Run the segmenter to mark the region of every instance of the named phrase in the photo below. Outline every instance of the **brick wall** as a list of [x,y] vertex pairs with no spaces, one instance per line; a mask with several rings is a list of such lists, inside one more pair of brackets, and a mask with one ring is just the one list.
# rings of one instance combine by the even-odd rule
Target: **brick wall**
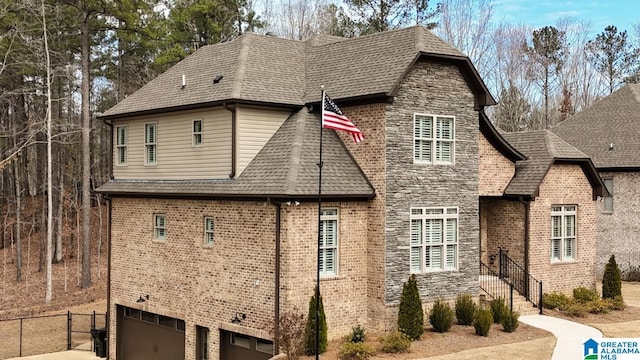
[[640,173],[636,172],[599,173],[603,179],[613,179],[613,213],[606,213],[602,211],[603,203],[598,203],[598,238],[597,267],[598,276],[600,279],[604,271],[604,267],[612,254],[616,256],[616,261],[622,271],[626,270],[631,266],[640,266],[640,243],[637,238],[640,233],[640,204],[638,194],[640,186]]
[[[579,165],[552,165],[540,186],[539,197],[531,202],[530,251],[530,271],[533,276],[543,281],[543,292],[559,291],[571,294],[572,289],[580,286],[591,287],[595,286],[597,213],[597,203],[592,200],[592,188]],[[577,257],[574,261],[551,263],[550,231],[551,227],[551,205],[577,205],[577,238],[576,247]]]
[[[481,232],[481,258],[484,263],[491,266],[492,269],[497,272],[499,262],[498,258],[499,248],[509,251],[508,256],[522,266],[524,266],[524,245],[525,205],[517,200],[495,199],[480,199]],[[491,256],[494,256],[495,261],[491,264]]]
[[493,147],[482,133],[479,133],[479,140],[478,144],[479,150],[479,196],[502,196],[506,188],[515,174],[515,163],[506,158],[497,150]]

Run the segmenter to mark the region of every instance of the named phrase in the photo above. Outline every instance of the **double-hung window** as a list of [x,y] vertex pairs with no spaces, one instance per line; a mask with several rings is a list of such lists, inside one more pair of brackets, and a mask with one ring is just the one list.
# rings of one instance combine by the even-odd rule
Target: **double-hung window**
[[157,162],[157,123],[145,123],[145,165],[155,165]]
[[455,144],[455,117],[447,116],[419,114],[414,114],[414,163],[453,164],[454,160]]
[[127,165],[127,126],[116,126],[116,132],[117,140],[116,138],[117,158],[117,165]]
[[412,273],[435,271],[457,270],[458,265],[458,207],[446,207],[432,208],[411,208],[410,223],[410,269]]
[[205,217],[204,222],[204,244],[207,245],[213,245],[214,243],[214,221],[213,217]]
[[555,205],[551,207],[551,262],[570,261],[576,259],[576,241],[577,205]]
[[166,240],[167,233],[166,220],[166,216],[161,214],[155,214],[154,217],[154,239],[163,241]]
[[613,179],[603,179],[604,184],[609,194],[608,196],[603,197],[603,212],[605,212],[609,213],[613,212]]
[[192,144],[195,148],[196,147],[202,146],[203,141],[202,126],[202,120],[195,120],[193,121],[192,130]]
[[320,228],[320,252],[319,256],[320,274],[324,276],[336,276],[338,273],[338,209],[321,209]]

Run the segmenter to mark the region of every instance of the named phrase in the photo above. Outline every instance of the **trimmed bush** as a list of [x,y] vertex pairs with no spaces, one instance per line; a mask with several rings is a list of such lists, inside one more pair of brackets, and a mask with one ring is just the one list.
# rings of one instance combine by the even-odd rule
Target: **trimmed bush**
[[493,319],[493,322],[499,324],[501,321],[501,317],[504,312],[509,310],[503,298],[499,298],[497,299],[493,299],[490,303],[490,308]]
[[518,319],[520,314],[517,312],[509,311],[505,311],[502,315],[501,322],[504,331],[509,333],[514,332],[517,328],[519,324]]
[[398,329],[408,336],[411,340],[418,340],[424,331],[424,315],[422,305],[417,286],[416,276],[412,274],[407,282],[403,286],[398,312]]
[[603,299],[597,299],[588,302],[584,304],[588,312],[594,314],[605,314],[610,312],[610,304],[607,300]]
[[570,302],[566,304],[561,307],[559,307],[559,310],[563,311],[569,315],[571,316],[580,317],[584,317],[588,311],[589,310],[587,306],[576,301],[570,301]]
[[626,305],[623,300],[622,296],[617,296],[613,299],[602,299],[608,302],[609,306],[610,309],[615,310],[624,310],[626,306]]
[[353,343],[359,343],[364,342],[365,338],[365,328],[359,325],[357,326],[352,328],[352,330],[349,341]]
[[438,299],[434,303],[429,315],[429,321],[435,331],[442,333],[446,332],[450,329],[453,324],[454,316],[454,312],[451,308],[448,303],[442,300]]
[[603,277],[602,288],[602,298],[608,299],[612,299],[618,296],[622,296],[621,289],[621,276],[619,268],[617,265],[614,254],[610,256],[609,262],[606,264]]
[[394,331],[385,336],[379,339],[382,345],[382,351],[386,353],[399,353],[406,352],[410,348],[411,344],[411,339],[407,335],[402,332],[398,331]]
[[483,309],[479,309],[476,313],[473,325],[475,330],[475,334],[487,337],[493,322],[493,316],[491,312]]
[[461,294],[457,296],[455,304],[455,312],[457,323],[464,326],[469,326],[473,324],[475,315],[477,310],[477,307],[472,298],[470,294]]
[[584,287],[579,287],[574,289],[573,290],[573,298],[578,302],[583,304],[600,299],[600,297],[596,290]]
[[567,306],[571,301],[571,299],[565,295],[561,293],[543,293],[543,307],[548,309],[552,309],[560,308],[562,311],[562,308]]
[[355,343],[353,342],[343,342],[338,358],[341,360],[364,360],[368,359],[376,353],[374,348],[370,345],[360,342]]
[[[323,353],[326,351],[328,342],[327,339],[327,323],[322,300],[322,296],[318,296],[317,285],[314,290],[314,294],[309,303],[309,310],[305,330],[305,353],[308,355],[314,355],[317,348],[319,353]],[[317,346],[316,337],[316,302],[319,301],[319,317],[319,346]]]

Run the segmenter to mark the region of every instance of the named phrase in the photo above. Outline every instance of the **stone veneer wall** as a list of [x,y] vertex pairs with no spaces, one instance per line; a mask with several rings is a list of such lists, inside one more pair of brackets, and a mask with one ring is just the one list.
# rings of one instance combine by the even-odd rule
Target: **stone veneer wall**
[[[459,237],[458,270],[453,271],[422,273],[417,276],[420,294],[425,304],[441,297],[450,298],[460,293],[478,294],[479,229],[478,188],[478,135],[479,131],[478,114],[474,109],[474,96],[457,67],[451,64],[445,64],[428,61],[418,61],[401,82],[393,103],[388,105],[386,119],[387,139],[385,168],[387,194],[385,229],[386,244],[385,275],[385,300],[388,305],[398,306],[403,284],[410,275],[409,261],[410,207],[445,206],[459,206]],[[455,163],[451,165],[413,164],[413,113],[455,116]]]
[[600,279],[604,271],[604,267],[612,254],[616,256],[616,261],[621,270],[625,271],[631,266],[640,267],[640,244],[638,240],[640,232],[640,199],[639,195],[640,183],[640,172],[604,172],[599,175],[604,179],[613,179],[613,212],[604,212],[602,203],[598,203],[598,240],[597,263],[597,274]]
[[[539,196],[531,202],[530,251],[530,271],[532,275],[543,282],[543,292],[559,291],[570,295],[573,289],[580,286],[594,287],[596,278],[596,256],[597,202],[592,200],[592,189],[580,165],[556,165],[551,166],[539,189]],[[551,263],[550,249],[551,209],[552,205],[577,205],[577,238],[576,247],[577,257],[575,261]]]
[[[517,200],[495,199],[480,199],[480,205],[481,227],[481,258],[483,262],[491,267],[494,271],[498,272],[499,258],[498,260],[499,248],[509,251],[508,256],[522,266],[525,266],[524,260],[525,244],[524,246],[525,205]],[[490,263],[491,256],[494,256],[493,264]]]
[[479,133],[479,196],[502,196],[506,188],[515,174],[515,163],[502,155],[499,151],[495,149],[482,133]]

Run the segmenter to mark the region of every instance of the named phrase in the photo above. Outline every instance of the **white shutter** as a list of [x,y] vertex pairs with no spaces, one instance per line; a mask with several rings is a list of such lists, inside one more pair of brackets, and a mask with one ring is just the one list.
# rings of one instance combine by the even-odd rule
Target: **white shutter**
[[560,260],[561,258],[561,240],[559,239],[552,239],[551,246],[551,258],[554,260]]
[[420,272],[421,270],[421,253],[422,247],[418,246],[419,247],[411,247],[410,254],[410,268],[411,272]]
[[455,245],[447,245],[446,248],[446,267],[449,268],[454,268],[456,267],[457,251],[457,246]]
[[412,220],[411,221],[411,237],[410,241],[411,245],[418,245],[422,243],[423,234],[422,231],[422,220],[420,219],[414,219]]
[[429,249],[431,253],[430,259],[431,261],[429,268],[434,269],[441,269],[442,267],[442,247],[440,246],[431,246]]
[[324,251],[325,257],[324,263],[325,261],[324,272],[327,274],[334,274],[335,272],[335,251],[334,247],[329,249],[325,249]]
[[569,260],[567,259],[572,259],[574,258],[575,238],[566,238],[564,244],[565,244],[564,255],[564,259]]
[[457,241],[457,219],[453,218],[450,218],[446,220],[446,242],[449,243],[456,243]]

